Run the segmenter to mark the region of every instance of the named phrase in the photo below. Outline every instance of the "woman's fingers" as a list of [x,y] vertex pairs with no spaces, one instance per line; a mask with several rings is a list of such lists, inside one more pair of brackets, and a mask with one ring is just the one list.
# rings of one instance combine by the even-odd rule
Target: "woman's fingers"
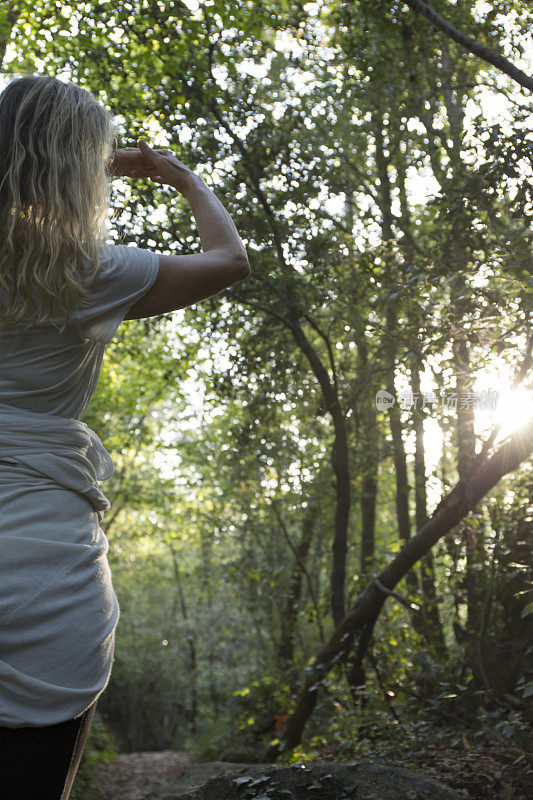
[[158,182],[173,186],[181,191],[185,189],[187,185],[194,173],[184,164],[177,159],[172,152],[165,150],[152,150],[143,139],[138,139],[140,153],[152,164],[157,171],[157,175],[162,179]]
[[179,161],[171,151],[164,149],[151,149],[144,140],[140,139],[139,142],[139,149],[143,155],[146,155],[150,158],[155,159],[156,163],[158,158],[162,158],[166,160],[170,159],[170,163],[174,166],[177,166],[186,170],[190,169],[186,165]]
[[139,149],[143,155],[154,161],[159,157],[159,153],[148,146],[148,144],[143,140],[141,138],[138,142]]
[[187,190],[192,180],[198,178],[192,170],[176,158],[172,152],[166,149],[160,148],[155,149],[150,147],[144,139],[138,139],[138,148],[125,148],[115,149],[112,164],[113,174],[117,176],[136,178],[147,178],[159,184],[173,186],[183,193]]

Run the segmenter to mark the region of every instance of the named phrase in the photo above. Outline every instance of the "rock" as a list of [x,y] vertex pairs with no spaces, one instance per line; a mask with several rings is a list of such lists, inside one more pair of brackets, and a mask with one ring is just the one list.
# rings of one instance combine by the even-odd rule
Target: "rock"
[[148,796],[144,800],[461,800],[460,795],[433,779],[398,767],[352,761],[346,762],[315,761],[289,765],[257,764],[253,765],[225,762],[213,762],[195,765],[161,791]]

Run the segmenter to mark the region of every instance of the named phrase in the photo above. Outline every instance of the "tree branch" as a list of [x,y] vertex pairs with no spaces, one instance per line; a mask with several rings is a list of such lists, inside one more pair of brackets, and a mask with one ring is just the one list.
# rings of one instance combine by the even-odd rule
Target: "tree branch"
[[416,604],[411,603],[396,592],[385,587],[378,577],[374,578],[374,582],[378,589],[384,593],[388,596],[392,596],[411,613],[416,613],[420,611],[420,607]]
[[467,50],[480,58],[496,67],[522,86],[533,91],[533,79],[518,68],[503,56],[495,52],[488,47],[480,44],[470,37],[464,34],[436,12],[422,0],[405,0],[406,4],[410,6],[414,11],[421,14],[433,24],[433,26]]
[[338,387],[337,374],[334,356],[330,341],[327,335],[313,319],[308,313],[304,313],[303,317],[310,325],[321,337],[325,343],[328,353],[332,374],[333,385],[336,392],[338,393]]

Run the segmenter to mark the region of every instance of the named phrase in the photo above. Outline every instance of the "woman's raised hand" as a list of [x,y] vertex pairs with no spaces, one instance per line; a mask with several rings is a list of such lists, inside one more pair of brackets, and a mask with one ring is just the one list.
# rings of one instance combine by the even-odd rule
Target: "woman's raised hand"
[[148,177],[157,176],[152,163],[145,158],[138,147],[126,147],[128,148],[114,149],[108,172],[113,176],[118,177],[140,177],[144,178]]
[[111,175],[118,177],[149,178],[155,182],[175,187],[185,195],[194,182],[201,182],[201,178],[180,161],[168,150],[150,148],[144,140],[139,140],[137,148],[115,149],[109,170]]

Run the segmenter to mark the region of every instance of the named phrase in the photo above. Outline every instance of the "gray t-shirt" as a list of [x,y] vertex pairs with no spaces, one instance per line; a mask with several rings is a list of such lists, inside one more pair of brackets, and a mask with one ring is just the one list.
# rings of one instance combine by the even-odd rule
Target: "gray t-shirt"
[[99,523],[110,504],[96,483],[111,476],[113,464],[102,442],[81,420],[98,382],[104,350],[132,305],[152,287],[158,272],[158,255],[139,248],[112,245],[105,248],[105,259],[92,287],[93,295],[90,305],[76,310],[67,329],[62,333],[49,321],[30,330],[0,331],[0,726],[12,727],[52,725],[79,715],[101,694],[109,681],[114,655],[114,635],[120,612],[107,561],[108,541]]
[[106,344],[110,343],[120,324],[129,310],[152,286],[158,273],[158,254],[144,249],[122,245],[104,245],[101,250],[102,256],[101,269],[91,287],[92,298],[89,306],[74,308],[68,328],[61,334],[52,321],[26,331],[21,329],[0,330],[0,402],[27,409],[81,419],[96,388]]

